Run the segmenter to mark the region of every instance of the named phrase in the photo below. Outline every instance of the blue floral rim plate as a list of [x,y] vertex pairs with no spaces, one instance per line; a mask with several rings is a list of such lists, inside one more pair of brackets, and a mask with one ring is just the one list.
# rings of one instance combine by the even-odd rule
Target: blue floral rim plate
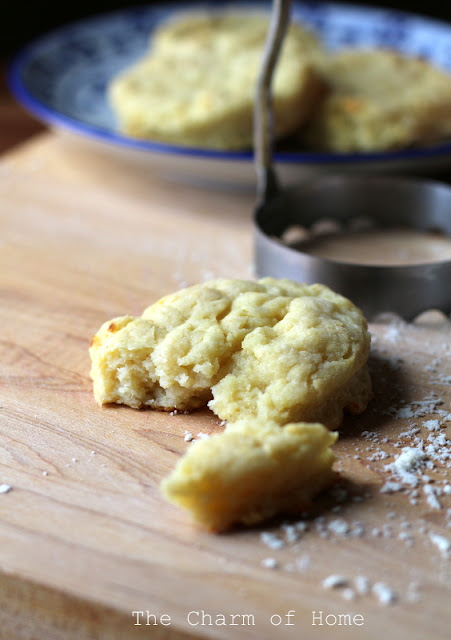
[[[253,152],[226,152],[180,147],[130,138],[119,133],[106,94],[106,88],[112,77],[141,57],[148,47],[151,36],[157,25],[176,12],[209,7],[217,9],[231,3],[211,2],[207,3],[181,3],[163,6],[139,6],[89,18],[64,26],[36,40],[23,49],[13,60],[8,73],[9,86],[16,99],[37,118],[59,129],[72,133],[102,149],[147,166],[171,179],[201,183],[216,183],[220,186],[254,184]],[[421,56],[451,73],[451,25],[404,12],[351,5],[315,2],[294,2],[293,17],[302,21],[316,31],[331,50],[347,47],[380,46],[393,48],[410,55]],[[407,172],[420,173],[451,167],[451,142],[434,146],[384,153],[342,154],[275,150],[274,159],[283,182],[293,183],[306,174],[332,170],[383,172]],[[271,2],[233,3],[238,6],[271,8]]]

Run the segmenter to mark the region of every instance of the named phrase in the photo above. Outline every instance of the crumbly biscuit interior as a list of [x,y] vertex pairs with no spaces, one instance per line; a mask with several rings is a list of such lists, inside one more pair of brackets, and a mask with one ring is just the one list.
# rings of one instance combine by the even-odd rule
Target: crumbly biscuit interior
[[94,338],[91,346],[92,370],[95,397],[100,404],[115,402],[137,408],[147,406],[167,410],[188,411],[207,404],[223,420],[233,421],[244,415],[282,424],[294,420],[316,420],[315,416],[328,419],[331,429],[340,422],[343,408],[353,408],[356,383],[360,383],[363,406],[370,396],[371,387],[365,366],[369,348],[369,336],[364,317],[349,301],[320,285],[305,285],[268,278],[258,282],[220,280],[186,289],[166,297],[144,311],[142,317],[125,316],[104,324]]
[[371,382],[366,364],[370,341],[365,318],[351,302],[322,285],[305,285],[286,280],[266,278],[257,281],[221,279],[188,288],[164,297],[146,309],[141,317],[122,316],[104,324],[93,338],[90,349],[95,398],[99,404],[117,402],[136,408],[147,406],[160,409],[188,411],[207,404],[227,425],[224,431],[191,446],[161,487],[166,498],[189,511],[194,520],[211,530],[221,531],[237,523],[253,524],[278,513],[288,513],[308,508],[313,496],[334,481],[332,447],[337,435],[328,431],[341,423],[344,409],[357,413],[364,410],[371,395]]

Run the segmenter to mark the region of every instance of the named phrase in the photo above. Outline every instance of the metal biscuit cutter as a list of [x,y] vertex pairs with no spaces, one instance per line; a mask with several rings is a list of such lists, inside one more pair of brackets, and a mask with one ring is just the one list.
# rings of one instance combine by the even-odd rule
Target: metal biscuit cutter
[[291,0],[274,0],[270,27],[262,62],[256,95],[254,136],[255,156],[255,167],[257,175],[257,203],[254,218],[254,254],[256,274],[260,277],[267,276],[287,278],[306,283],[322,283],[352,300],[370,320],[382,312],[394,312],[408,321],[427,309],[438,309],[448,315],[451,311],[451,259],[404,265],[370,265],[345,262],[314,256],[305,251],[285,245],[281,239],[288,228],[296,226],[308,229],[322,219],[336,220],[339,225],[345,226],[362,217],[369,218],[381,229],[402,227],[416,230],[437,232],[451,237],[451,187],[439,182],[401,178],[333,175],[310,177],[294,188],[281,190],[272,161],[272,138],[271,82],[280,49],[290,20]]

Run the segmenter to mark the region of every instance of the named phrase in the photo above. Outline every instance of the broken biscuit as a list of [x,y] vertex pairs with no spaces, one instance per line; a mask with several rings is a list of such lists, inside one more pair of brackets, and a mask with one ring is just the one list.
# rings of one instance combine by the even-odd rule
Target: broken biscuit
[[370,343],[365,317],[349,300],[322,285],[305,285],[282,279],[265,278],[258,281],[220,279],[193,286],[164,297],[144,311],[141,317],[124,316],[105,323],[93,338],[90,349],[94,394],[98,404],[117,403],[137,408],[146,406],[167,411],[188,411],[208,405],[219,418],[233,422],[243,418],[251,418],[282,424],[301,421],[322,422],[332,429],[341,424],[343,409],[358,413],[364,410],[371,396],[371,382],[366,365]]
[[187,453],[180,459],[171,475],[162,481],[162,491],[169,501],[187,510],[195,522],[213,531],[223,531],[236,524],[254,525],[278,514],[297,514],[310,508],[312,499],[317,493],[331,485],[337,475],[332,469],[334,458],[331,448],[337,437],[336,432],[331,432],[320,424],[288,424],[282,427],[274,423],[260,423],[250,420],[244,420],[227,426],[223,433],[216,434],[205,440],[199,440],[189,446]]

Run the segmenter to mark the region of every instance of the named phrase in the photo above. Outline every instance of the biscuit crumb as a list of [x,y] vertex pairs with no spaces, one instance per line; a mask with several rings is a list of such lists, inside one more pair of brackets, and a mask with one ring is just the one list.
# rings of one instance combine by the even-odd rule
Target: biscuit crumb
[[426,496],[427,504],[432,508],[438,510],[442,509],[442,506],[439,501],[437,497],[437,489],[427,483],[423,488],[423,491]]
[[345,537],[348,533],[350,529],[349,524],[344,520],[340,519],[336,519],[328,523],[328,529],[335,534]]
[[266,568],[273,569],[275,569],[279,567],[278,563],[276,559],[272,557],[267,557],[269,558],[265,558],[262,562],[262,566]]
[[441,554],[446,557],[451,553],[451,541],[443,536],[440,535],[433,532],[429,532],[429,537],[431,541],[438,549]]
[[380,604],[384,605],[388,605],[392,604],[397,601],[398,597],[396,593],[386,584],[382,582],[378,582],[373,585],[372,590],[373,595],[377,598]]
[[362,595],[366,595],[370,592],[371,586],[370,580],[365,576],[361,575],[357,576],[356,576],[354,580],[355,588],[358,594]]
[[341,587],[345,587],[349,584],[349,580],[345,577],[341,575],[335,574],[331,574],[323,580],[322,584],[323,588],[328,589],[333,589]]
[[285,546],[285,542],[280,538],[274,534],[269,532],[262,532],[260,536],[263,543],[267,546],[272,549],[280,549]]
[[419,469],[423,467],[427,456],[424,451],[419,448],[409,447],[404,447],[401,455],[392,463],[386,466],[386,469],[391,470],[403,483],[413,487],[419,485],[419,479],[415,472]]

